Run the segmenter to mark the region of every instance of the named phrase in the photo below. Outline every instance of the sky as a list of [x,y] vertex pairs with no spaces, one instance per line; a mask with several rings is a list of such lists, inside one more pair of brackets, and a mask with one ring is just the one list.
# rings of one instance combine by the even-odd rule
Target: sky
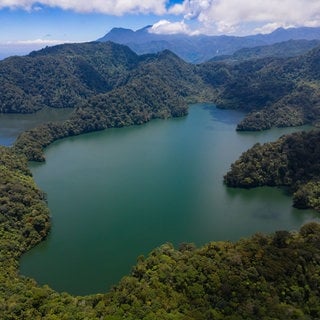
[[82,42],[95,40],[103,36],[114,27],[121,27],[136,30],[152,24],[150,31],[156,33],[183,33],[191,35],[203,34],[214,35],[244,35],[271,32],[279,27],[298,27],[303,26],[320,27],[320,0],[161,0],[11,0],[0,0],[0,58],[10,54],[23,53],[49,45],[68,42]]

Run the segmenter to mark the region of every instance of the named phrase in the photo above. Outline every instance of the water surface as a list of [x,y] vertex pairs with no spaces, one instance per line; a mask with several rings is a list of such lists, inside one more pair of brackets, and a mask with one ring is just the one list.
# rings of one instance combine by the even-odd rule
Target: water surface
[[145,125],[116,129],[69,138],[53,144],[46,151],[47,163],[31,165],[36,182],[48,195],[49,207],[52,214],[52,230],[48,239],[24,255],[21,261],[21,273],[35,278],[41,284],[47,283],[58,291],[67,291],[74,294],[105,292],[123,276],[129,273],[139,255],[146,255],[154,248],[166,242],[171,242],[176,246],[184,242],[193,242],[198,245],[214,240],[234,240],[260,232],[271,232],[281,229],[296,230],[305,222],[316,218],[313,211],[300,211],[291,207],[292,200],[283,190],[274,188],[260,188],[252,190],[231,189],[223,186],[223,175],[242,152],[256,143],[274,140],[283,134],[300,129],[278,129],[257,133],[239,133],[235,131],[236,125],[243,117],[243,113],[217,109],[211,106],[198,105],[190,108],[190,115],[184,118],[153,121]]
[[46,122],[53,121],[51,122],[57,121],[66,120],[70,115],[73,109],[69,108],[65,109],[45,108],[35,113],[29,114],[4,114],[0,113],[0,145],[8,146],[12,145],[20,133],[33,128],[37,126]]

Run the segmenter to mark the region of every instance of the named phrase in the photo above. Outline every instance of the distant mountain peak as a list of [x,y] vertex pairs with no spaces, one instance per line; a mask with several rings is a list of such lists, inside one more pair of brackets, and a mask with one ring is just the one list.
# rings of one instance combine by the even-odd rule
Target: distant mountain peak
[[268,34],[261,34],[239,37],[223,35],[219,36],[206,36],[196,37],[183,34],[169,35],[171,34],[157,34],[150,32],[152,25],[148,25],[135,31],[123,28],[114,28],[103,37],[97,40],[102,42],[111,41],[129,46],[134,51],[138,54],[156,53],[163,50],[168,49],[173,52],[186,61],[196,63],[204,62],[211,59],[216,56],[223,55],[229,55],[242,48],[249,48],[277,43],[290,40],[302,40],[300,39],[311,40],[320,39],[320,28],[303,27],[299,28],[286,28],[281,27]]
[[136,30],[136,32],[148,31],[151,27],[152,28],[153,25],[148,25],[140,29]]
[[103,37],[98,39],[97,41],[101,42],[112,41],[123,44],[124,43],[128,42],[132,37],[134,33],[134,31],[133,30],[119,27],[114,27],[104,36]]

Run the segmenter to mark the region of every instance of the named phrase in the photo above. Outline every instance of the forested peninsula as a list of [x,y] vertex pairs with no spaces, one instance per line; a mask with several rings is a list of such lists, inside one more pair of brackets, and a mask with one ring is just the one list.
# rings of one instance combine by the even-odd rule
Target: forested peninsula
[[[28,160],[44,161],[43,149],[57,139],[92,131],[143,123],[155,118],[187,115],[187,105],[192,102],[211,101],[224,108],[236,108],[250,113],[237,129],[260,130],[275,126],[294,125],[319,122],[319,89],[320,47],[300,56],[287,59],[269,57],[232,64],[224,62],[210,62],[199,65],[188,64],[169,51],[157,54],[138,56],[125,46],[94,42],[83,44],[68,44],[40,50],[25,57],[11,57],[0,62],[0,112],[34,112],[44,107],[71,107],[75,109],[69,120],[61,123],[49,123],[23,133],[12,148],[1,147],[0,158],[1,175],[0,210],[1,253],[0,260],[0,314],[2,319],[147,319],[320,319],[320,226],[316,223],[309,223],[296,232],[279,231],[271,235],[258,234],[235,243],[225,242],[214,242],[198,248],[190,244],[183,244],[176,250],[168,243],[155,250],[146,258],[141,256],[130,274],[108,293],[76,298],[66,293],[59,294],[47,286],[38,286],[34,280],[19,276],[18,261],[21,254],[45,238],[51,226],[45,196],[36,186],[27,165]],[[295,204],[300,207],[312,207],[319,210],[319,131],[313,131],[284,137],[274,143],[255,146],[236,163],[226,177],[232,186],[283,185],[290,186],[295,193]],[[252,176],[246,176],[246,165],[251,169]]]
[[228,186],[250,188],[260,186],[287,186],[293,195],[294,206],[298,208],[313,208],[320,212],[320,131],[301,132],[281,137],[277,142],[266,143],[262,145],[257,144],[247,151],[242,154],[239,160],[232,164],[231,169],[225,176],[225,181]]

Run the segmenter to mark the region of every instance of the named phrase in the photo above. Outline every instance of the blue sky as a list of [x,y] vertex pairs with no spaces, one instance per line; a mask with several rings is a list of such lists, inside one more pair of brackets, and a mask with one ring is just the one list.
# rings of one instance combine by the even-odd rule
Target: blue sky
[[244,35],[258,33],[268,33],[279,27],[320,26],[320,0],[180,0],[37,0],[0,0],[0,57],[10,53],[28,51],[48,45],[66,42],[81,42],[94,40],[102,36],[114,27],[122,27],[136,30],[150,24],[155,26],[151,31],[157,33],[185,33],[191,35],[200,34],[217,34]]

